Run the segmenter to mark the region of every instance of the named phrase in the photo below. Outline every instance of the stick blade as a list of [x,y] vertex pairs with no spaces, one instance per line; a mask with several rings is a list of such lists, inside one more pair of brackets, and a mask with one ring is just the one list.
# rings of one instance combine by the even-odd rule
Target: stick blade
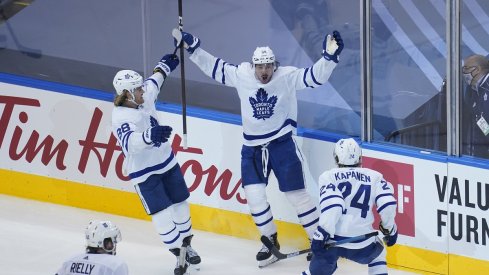
[[281,253],[277,248],[270,240],[270,239],[265,236],[261,236],[260,240],[271,252],[272,254],[280,260],[287,258],[287,256]]

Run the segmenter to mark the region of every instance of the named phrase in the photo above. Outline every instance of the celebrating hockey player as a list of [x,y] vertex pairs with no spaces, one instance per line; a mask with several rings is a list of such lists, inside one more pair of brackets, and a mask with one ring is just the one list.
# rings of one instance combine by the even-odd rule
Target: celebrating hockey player
[[[305,188],[302,154],[294,139],[297,125],[297,106],[296,91],[309,87],[313,88],[325,83],[338,63],[340,54],[344,46],[339,32],[335,31],[332,35],[327,35],[322,43],[323,52],[321,58],[309,68],[280,67],[271,48],[267,47],[257,47],[253,54],[251,63],[245,62],[235,66],[211,55],[200,47],[201,41],[186,31],[181,33],[184,46],[190,54],[190,59],[208,76],[220,83],[235,88],[241,101],[241,111],[244,142],[241,153],[241,178],[247,201],[253,219],[261,234],[267,237],[279,248],[277,231],[270,206],[267,200],[265,188],[272,170],[277,178],[280,190],[295,209],[300,222],[311,240],[317,224],[319,215],[316,204]],[[261,267],[278,260],[264,245],[255,257]],[[175,43],[180,37],[175,37]]]
[[70,275],[79,274],[102,275],[128,275],[128,268],[126,263],[120,258],[116,256],[116,249],[117,243],[121,241],[121,234],[119,228],[109,221],[91,221],[85,230],[86,246],[86,252],[75,256],[64,262],[62,266],[55,275]]
[[[175,274],[184,274],[189,264],[195,265],[201,262],[200,257],[191,246],[192,232],[192,227],[188,202],[189,192],[178,163],[173,153],[169,140],[172,130],[170,126],[160,125],[155,106],[156,100],[161,87],[166,78],[179,64],[177,56],[173,54],[169,54],[162,57],[154,69],[154,74],[144,81],[140,74],[131,70],[121,70],[115,75],[113,83],[117,94],[114,102],[115,107],[112,114],[112,129],[120,145],[125,156],[125,166],[130,178],[133,183],[147,214],[151,215],[152,221],[162,241],[177,258],[177,266],[174,271]],[[179,257],[181,251],[185,251],[185,257]]]
[[397,203],[394,196],[392,185],[383,179],[382,174],[367,168],[361,168],[361,148],[353,138],[339,140],[336,144],[333,154],[338,167],[325,172],[319,177],[320,197],[320,205],[321,213],[318,226],[315,232],[311,247],[313,256],[309,266],[309,270],[302,273],[304,275],[332,275],[337,268],[337,261],[340,256],[362,264],[368,264],[368,274],[387,274],[386,257],[386,250],[379,238],[375,236],[358,241],[324,249],[325,244],[331,241],[338,241],[351,237],[367,234],[373,231],[372,225],[374,221],[373,208],[374,203],[381,218],[380,227],[385,236],[384,240],[387,246],[393,246],[397,240],[397,229],[395,221]]

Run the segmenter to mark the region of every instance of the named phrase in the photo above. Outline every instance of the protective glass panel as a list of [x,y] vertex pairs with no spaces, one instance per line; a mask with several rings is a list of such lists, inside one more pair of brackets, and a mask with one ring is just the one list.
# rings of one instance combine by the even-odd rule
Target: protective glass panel
[[489,120],[489,82],[488,78],[489,68],[489,2],[482,0],[464,0],[461,5],[461,24],[462,22],[461,45],[462,65],[466,67],[461,69],[462,77],[462,88],[460,97],[462,101],[461,108],[461,154],[489,159],[489,126],[486,125]]
[[[282,66],[310,67],[321,57],[323,38],[337,28],[345,41],[345,47],[340,58],[340,62],[327,83],[315,89],[305,89],[297,93],[298,103],[298,126],[307,128],[359,136],[360,130],[359,21],[359,2],[355,0],[318,1],[314,0],[287,1],[277,0],[263,1],[259,0],[245,1],[183,1],[183,29],[200,38],[202,48],[229,63],[234,64],[249,62],[256,47],[269,46]],[[240,114],[240,103],[236,90],[221,84],[203,74],[188,58],[185,53],[185,71],[187,100],[189,105],[222,111],[236,114]],[[153,48],[176,26],[178,21],[176,4],[162,5],[156,8],[157,3],[151,2],[151,21],[159,24],[151,24],[151,28],[159,28],[160,37],[151,37],[151,44]],[[180,103],[181,97],[180,73],[179,68],[173,73],[163,89],[160,99],[166,101]],[[160,53],[168,49],[159,47]],[[148,64],[155,61],[148,59]],[[157,33],[151,29],[152,34]]]
[[[157,62],[164,54],[173,52],[174,48],[171,31],[178,24],[178,1],[119,0],[97,1],[56,1],[32,0],[20,1],[0,0],[2,12],[0,30],[0,72],[8,73],[95,89],[113,93],[112,78],[119,69],[133,69],[148,77]],[[252,0],[248,1],[183,1],[183,28],[199,37],[204,48],[216,56],[234,64],[249,61],[256,46],[270,46],[283,66],[309,67],[320,58],[324,36],[337,28],[345,39],[345,48],[340,58],[340,64],[331,77],[329,82],[318,88],[298,92],[299,126],[309,128],[359,136],[360,131],[359,48],[359,2],[355,0],[318,1],[314,0],[286,1],[276,0]],[[239,99],[234,89],[222,85],[207,77],[190,60],[185,52],[185,73],[187,101],[189,105],[236,114],[240,113]],[[177,72],[173,72],[162,90],[159,100],[181,104],[180,72],[178,67]]]
[[413,0],[403,1],[373,0],[371,13],[372,17],[372,78],[373,100],[373,122],[374,140],[391,142],[421,148],[440,151],[446,151],[446,93],[444,87],[444,83],[446,67],[446,39],[445,0]]

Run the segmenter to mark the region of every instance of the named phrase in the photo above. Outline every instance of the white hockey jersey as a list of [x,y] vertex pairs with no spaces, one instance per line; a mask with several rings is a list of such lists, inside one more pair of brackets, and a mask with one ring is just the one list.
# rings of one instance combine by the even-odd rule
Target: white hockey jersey
[[[321,212],[319,224],[323,229],[330,234],[333,240],[340,240],[345,237],[352,237],[369,233],[373,231],[372,223],[374,222],[373,207],[374,203],[385,228],[390,229],[394,226],[397,205],[392,186],[389,182],[385,181],[380,173],[371,169],[365,168],[345,168],[332,169],[323,173],[319,178],[320,198],[320,206]],[[373,242],[375,238],[371,238],[362,242],[339,245],[342,247],[355,249],[364,247]]]
[[131,179],[132,183],[137,184],[146,180],[150,175],[164,173],[178,163],[172,151],[170,141],[160,144],[153,144],[148,138],[144,139],[143,134],[148,128],[160,125],[155,107],[155,103],[164,79],[160,73],[155,73],[143,83],[144,95],[143,93],[144,104],[137,109],[120,106],[114,108],[112,114],[112,130],[120,145],[125,156],[125,169]]
[[254,68],[251,63],[245,62],[237,66],[233,65],[213,56],[201,48],[197,48],[190,58],[206,75],[227,86],[236,88],[241,104],[244,144],[248,146],[257,146],[277,138],[291,131],[295,132],[297,125],[297,106],[296,91],[309,87],[313,88],[323,84],[327,81],[336,65],[336,63],[321,58],[312,66],[308,68],[284,67],[278,67],[274,73],[269,83],[263,85],[255,76]]
[[126,263],[120,258],[116,256],[107,254],[84,254],[86,253],[74,256],[68,260],[64,262],[61,268],[57,271],[56,275],[75,275],[79,274],[92,275],[128,275],[128,267]]

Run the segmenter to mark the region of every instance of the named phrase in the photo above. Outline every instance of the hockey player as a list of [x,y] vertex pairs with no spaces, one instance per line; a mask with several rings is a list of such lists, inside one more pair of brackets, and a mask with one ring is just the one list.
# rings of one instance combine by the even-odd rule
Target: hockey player
[[[195,265],[201,262],[200,257],[191,246],[192,232],[192,227],[188,202],[189,192],[178,163],[173,153],[169,140],[172,130],[170,126],[160,125],[155,105],[158,94],[165,79],[178,65],[179,61],[176,55],[169,54],[162,57],[154,69],[154,74],[144,81],[140,74],[131,70],[121,70],[115,75],[113,84],[117,93],[114,103],[115,107],[112,114],[112,131],[117,138],[125,157],[125,167],[147,213],[150,217],[162,241],[177,258],[177,266],[174,271],[176,275],[185,273],[189,263]],[[178,257],[183,248],[186,252],[185,257]]]
[[373,232],[372,224],[374,220],[373,211],[374,203],[381,218],[380,227],[385,236],[384,240],[387,246],[391,246],[396,243],[398,234],[395,220],[397,204],[393,192],[393,188],[391,184],[383,179],[382,174],[367,168],[361,168],[361,150],[357,142],[353,138],[339,140],[336,144],[334,151],[334,157],[338,167],[325,172],[319,177],[320,197],[320,205],[321,213],[318,226],[315,232],[311,247],[313,256],[309,266],[309,270],[302,273],[304,275],[332,275],[337,268],[337,261],[340,256],[362,264],[368,264],[368,274],[387,274],[386,257],[386,250],[378,237],[372,237],[361,241],[349,243],[326,249],[324,247],[328,241],[336,241]]
[[102,275],[128,275],[128,268],[126,263],[119,257],[115,256],[117,243],[121,241],[121,234],[119,228],[109,221],[91,221],[85,230],[86,244],[86,252],[75,256],[64,262],[62,266],[55,275],[70,275],[79,274]]
[[[244,142],[241,153],[241,174],[242,184],[250,211],[256,225],[262,235],[267,237],[279,248],[277,231],[270,206],[267,200],[265,189],[272,169],[278,181],[280,191],[284,192],[285,196],[295,209],[300,222],[311,239],[317,224],[319,215],[316,204],[305,188],[302,154],[294,138],[297,125],[297,106],[296,91],[309,87],[313,88],[323,84],[328,80],[339,59],[339,55],[344,47],[340,34],[336,31],[331,35],[326,36],[323,42],[323,53],[321,58],[309,68],[280,67],[272,50],[268,47],[257,47],[253,54],[251,63],[245,61],[239,65],[233,65],[211,55],[200,47],[201,41],[189,33],[181,32],[184,46],[190,54],[190,59],[208,76],[220,83],[235,88],[241,101],[241,111]],[[261,267],[278,260],[264,245],[255,257]],[[175,45],[178,38],[175,36]]]

